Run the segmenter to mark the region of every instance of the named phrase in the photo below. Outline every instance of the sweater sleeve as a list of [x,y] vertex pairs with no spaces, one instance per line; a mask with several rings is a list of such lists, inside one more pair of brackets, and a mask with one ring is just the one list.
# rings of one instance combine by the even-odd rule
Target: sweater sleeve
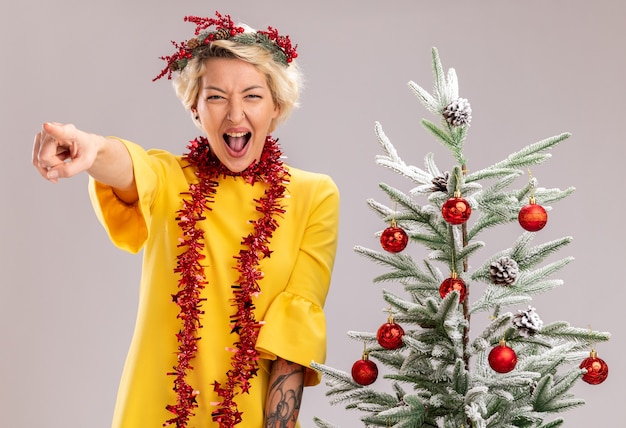
[[267,358],[273,359],[278,356],[306,367],[305,386],[314,385],[320,382],[320,374],[309,368],[311,361],[324,362],[326,357],[326,323],[323,308],[328,291],[336,252],[339,215],[339,193],[335,184],[328,176],[323,176],[317,187],[302,241],[291,278],[285,290],[277,296],[268,309],[265,318],[265,323],[259,334],[257,349]]
[[133,204],[128,204],[120,200],[115,194],[112,187],[90,178],[89,183],[89,194],[95,212],[99,220],[104,227],[112,242],[118,247],[132,253],[140,252],[147,239],[150,222],[150,208],[159,188],[158,161],[139,145],[120,139],[127,149],[131,157],[136,185],[139,195],[139,200]]

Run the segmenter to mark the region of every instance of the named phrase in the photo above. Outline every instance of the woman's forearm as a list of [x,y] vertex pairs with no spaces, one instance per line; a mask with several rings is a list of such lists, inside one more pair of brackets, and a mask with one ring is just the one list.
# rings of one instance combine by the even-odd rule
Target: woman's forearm
[[128,203],[134,202],[138,199],[138,195],[135,183],[132,162],[130,155],[122,142],[114,138],[109,138],[97,136],[93,136],[99,146],[98,150],[98,154],[92,166],[87,171],[94,179],[112,187],[119,198]]
[[127,188],[131,186],[133,182],[132,165],[130,155],[122,142],[116,139],[91,134],[90,137],[94,143],[98,148],[97,155],[92,165],[87,171],[93,178],[106,184],[116,188]]
[[119,140],[81,131],[73,125],[47,122],[43,124],[42,130],[35,137],[33,152],[33,164],[42,176],[53,183],[57,183],[59,179],[72,177],[82,172],[86,172],[98,181],[115,188],[115,192],[124,202],[133,203],[138,199],[131,157],[124,144]]
[[298,364],[279,358],[272,363],[267,399],[266,403],[264,428],[294,428],[296,424],[302,400],[304,382],[305,368]]

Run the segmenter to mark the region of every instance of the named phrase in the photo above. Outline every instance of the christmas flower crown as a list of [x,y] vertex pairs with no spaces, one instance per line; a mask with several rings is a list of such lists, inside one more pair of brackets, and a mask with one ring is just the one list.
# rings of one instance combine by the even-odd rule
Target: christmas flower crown
[[[201,52],[215,40],[228,40],[247,45],[259,45],[271,53],[277,63],[287,66],[297,57],[296,46],[292,46],[289,36],[281,36],[276,29],[268,26],[267,31],[245,32],[245,28],[236,26],[231,19],[230,15],[222,15],[216,10],[216,18],[208,18],[193,16],[186,16],[183,21],[196,23],[195,37],[179,43],[171,41],[177,50],[173,55],[159,57],[168,63],[159,74],[152,80],[155,81],[165,76],[170,79],[173,72],[184,69],[188,62]],[[212,30],[207,29],[212,26],[216,27]]]

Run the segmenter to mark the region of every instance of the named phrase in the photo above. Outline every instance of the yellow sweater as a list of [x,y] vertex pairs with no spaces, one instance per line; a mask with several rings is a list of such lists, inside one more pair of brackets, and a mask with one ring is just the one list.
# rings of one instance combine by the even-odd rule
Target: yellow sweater
[[[138,145],[122,140],[131,155],[140,200],[134,205],[123,204],[114,194],[111,188],[95,181],[90,181],[90,194],[95,211],[114,244],[132,254],[143,250],[143,264],[136,326],[120,384],[112,427],[117,428],[157,428],[173,415],[166,410],[166,404],[175,404],[176,396],[172,388],[174,377],[166,375],[176,365],[177,333],[182,325],[176,317],[179,309],[170,297],[177,292],[179,275],[174,272],[178,254],[182,251],[177,246],[180,233],[175,217],[181,206],[181,195],[196,178],[181,157],[159,150],[146,151]],[[256,319],[264,322],[256,345],[261,355],[258,375],[253,378],[250,394],[239,394],[235,400],[243,414],[242,428],[258,428],[262,426],[270,363],[277,356],[307,367],[311,361],[324,362],[326,353],[326,328],[323,307],[327,294],[336,251],[339,210],[339,194],[336,186],[329,176],[289,168],[291,177],[283,204],[287,212],[278,220],[279,226],[270,242],[271,256],[259,263],[265,277],[259,283],[262,291],[256,300]],[[259,218],[254,200],[262,196],[266,186],[261,183],[249,185],[239,177],[220,178],[216,194],[204,221],[207,286],[202,297],[206,298],[196,357],[192,362],[194,369],[187,377],[188,384],[200,391],[195,417],[190,420],[189,427],[216,427],[211,419],[212,403],[221,401],[211,388],[214,380],[224,384],[232,355],[226,348],[232,347],[237,338],[230,333],[229,318],[233,311],[229,301],[232,297],[231,285],[237,281],[236,260],[242,238],[252,231],[250,220]],[[309,368],[305,380],[307,386],[319,383],[319,375]]]

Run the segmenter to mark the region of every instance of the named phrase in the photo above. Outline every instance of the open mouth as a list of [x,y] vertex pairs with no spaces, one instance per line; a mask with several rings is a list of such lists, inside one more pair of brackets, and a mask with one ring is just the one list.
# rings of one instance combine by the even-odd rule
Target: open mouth
[[245,149],[251,137],[251,133],[247,132],[239,132],[237,133],[227,133],[223,135],[224,140],[230,149],[234,152],[240,152]]

